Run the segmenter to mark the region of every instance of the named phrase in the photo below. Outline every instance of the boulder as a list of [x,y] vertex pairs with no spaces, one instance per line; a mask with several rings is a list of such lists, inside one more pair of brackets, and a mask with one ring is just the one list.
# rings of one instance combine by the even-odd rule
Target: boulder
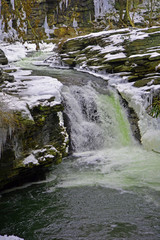
[[8,64],[8,60],[5,55],[3,51],[0,49],[0,65],[3,65]]
[[[68,136],[65,129],[62,116],[63,108],[60,97],[60,91],[62,84],[56,79],[49,77],[44,78],[37,76],[36,77],[30,76],[25,76],[20,80],[15,78],[14,83],[5,81],[3,83],[3,92],[0,92],[0,152],[0,190],[20,185],[24,183],[43,178],[52,164],[56,164],[62,161],[62,158],[67,155]],[[1,76],[5,73],[0,72]]]
[[63,126],[61,126],[59,117],[58,112],[63,110],[62,105],[58,105],[53,107],[43,107],[40,105],[30,110],[33,117],[33,119],[31,120],[24,117],[21,112],[14,112],[16,113],[9,112],[4,116],[3,123],[4,129],[1,129],[1,138],[4,137],[3,142],[4,140],[3,146],[4,147],[0,146],[2,151],[1,155],[0,164],[0,190],[16,186],[22,185],[23,183],[44,178],[44,174],[53,163],[56,164],[62,162],[62,157],[66,156],[66,148],[67,144],[66,139],[67,135]]

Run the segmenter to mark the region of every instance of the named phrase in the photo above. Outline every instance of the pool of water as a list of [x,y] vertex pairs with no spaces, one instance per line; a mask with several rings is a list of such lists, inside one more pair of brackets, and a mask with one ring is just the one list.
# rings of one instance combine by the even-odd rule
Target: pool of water
[[[135,240],[158,240],[160,237],[160,192],[156,189],[137,183],[138,181],[132,179],[132,185],[125,176],[125,171],[127,171],[127,167],[123,170],[124,165],[121,160],[118,166],[113,166],[112,170],[109,170],[109,159],[105,162],[93,152],[85,153],[84,159],[78,155],[66,158],[61,165],[55,166],[47,177],[46,181],[34,183],[20,189],[14,189],[14,191],[3,194],[0,199],[0,234],[12,235],[13,234],[28,240],[71,240],[76,239],[95,240],[118,240],[126,239]],[[136,171],[133,167],[131,178],[141,175],[142,178],[141,169]],[[101,171],[108,166],[108,171]],[[97,159],[92,160],[96,155]],[[88,162],[89,158],[93,161]]]

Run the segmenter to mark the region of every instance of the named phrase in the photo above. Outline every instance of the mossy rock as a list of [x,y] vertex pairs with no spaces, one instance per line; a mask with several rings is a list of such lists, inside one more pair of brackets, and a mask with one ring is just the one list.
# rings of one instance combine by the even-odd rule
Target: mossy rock
[[160,27],[158,28],[150,28],[146,30],[144,30],[148,33],[156,33],[154,32],[160,31]]
[[146,86],[150,81],[151,83],[151,79],[143,79],[136,81],[133,86],[138,88]]
[[10,75],[9,74],[4,72],[2,77],[3,79],[3,81],[14,82],[14,76]]
[[160,84],[160,77],[158,78],[159,77],[155,78],[154,79],[154,85],[156,85]]
[[10,74],[8,73],[13,73],[17,71],[17,69],[3,69],[4,72]]
[[113,71],[113,66],[109,64],[104,64],[98,67],[100,68],[97,68],[101,71],[104,70],[109,73],[112,73]]
[[66,64],[72,67],[76,66],[75,65],[75,59],[73,58],[63,58],[63,60],[62,61]]
[[158,65],[159,61],[148,61],[150,60],[146,61],[140,60],[136,62],[135,61],[136,65],[132,68],[132,72],[137,74],[138,75],[143,77],[147,74],[155,72],[156,66]]
[[120,66],[115,66],[114,68],[114,72],[131,72],[132,68],[131,66],[123,65],[118,65]]
[[76,58],[75,57],[76,64],[80,64],[86,61],[87,59],[84,53],[83,55],[81,55]]
[[101,63],[100,59],[94,58],[89,58],[89,60],[87,60],[87,65],[90,66],[100,66],[101,64]]
[[137,62],[139,60],[144,60],[149,59],[151,54],[144,54],[140,55],[142,54],[136,54],[138,55],[133,55],[132,57],[132,54],[129,58],[129,61],[132,62]]
[[[155,56],[157,55],[153,56],[155,55],[149,57],[150,62],[151,61],[160,60],[160,53],[159,55]],[[157,52],[157,51],[156,50],[156,52]]]
[[60,27],[54,30],[54,36],[60,39],[66,37],[67,35],[68,39],[70,37],[76,37],[77,36],[76,31],[74,28],[70,27]]
[[130,75],[128,78],[128,82],[133,82],[138,80],[139,78],[139,76],[137,75]]
[[3,51],[0,49],[0,64],[4,65],[8,64],[8,60]]
[[68,53],[68,52],[80,50],[84,48],[84,43],[81,41],[74,39],[73,40],[67,41],[63,44],[62,48],[61,53]]
[[81,55],[81,51],[76,51],[72,52],[68,52],[68,56],[72,58],[76,58],[77,56]]
[[[62,157],[66,156],[66,146],[67,146],[65,129],[60,125],[59,117],[57,113],[63,110],[63,106],[60,104],[52,107],[48,106],[39,105],[31,110],[33,120],[27,118],[22,116],[21,112],[16,112],[16,126],[12,135],[7,137],[7,142],[4,146],[0,161],[1,171],[5,173],[0,179],[0,189],[11,186],[15,182],[19,181],[21,179],[21,175],[24,174],[23,177],[28,181],[35,177],[36,173],[36,169],[41,174],[45,171],[44,168],[48,168],[54,163],[56,164],[62,161]],[[31,154],[35,154],[35,156],[38,160],[38,166],[31,163],[24,167],[23,160]],[[45,146],[45,152],[41,152],[40,156],[40,152],[36,154],[37,149],[44,149]],[[28,179],[28,175],[30,178]]]

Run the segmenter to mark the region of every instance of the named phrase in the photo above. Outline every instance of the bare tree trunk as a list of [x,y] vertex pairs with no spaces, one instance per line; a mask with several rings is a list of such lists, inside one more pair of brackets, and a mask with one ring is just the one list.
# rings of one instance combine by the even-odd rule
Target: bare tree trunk
[[131,19],[129,11],[130,11],[130,0],[127,0],[126,3],[126,14],[127,20],[129,20],[131,26],[134,27],[135,27],[134,23]]
[[152,22],[153,12],[153,0],[150,0],[150,17],[149,22],[150,28],[152,26]]

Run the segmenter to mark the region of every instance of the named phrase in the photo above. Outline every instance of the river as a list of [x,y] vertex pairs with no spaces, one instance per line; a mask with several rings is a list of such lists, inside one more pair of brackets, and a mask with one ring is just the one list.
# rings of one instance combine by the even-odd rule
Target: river
[[73,70],[66,70],[52,69],[45,66],[32,66],[27,58],[18,64],[25,69],[32,69],[32,75],[48,75],[56,78],[61,81],[64,85],[62,93],[65,109],[65,116],[70,134],[71,144],[71,153],[68,157],[64,158],[62,163],[56,166],[53,166],[44,181],[30,183],[22,187],[13,189],[2,193],[0,200],[0,235],[15,235],[28,240],[145,240],[160,240],[160,156],[154,152],[145,150],[133,137],[130,129],[130,125],[128,121],[126,111],[120,103],[119,97],[115,91],[107,86],[107,82],[100,78],[85,73],[81,73]]

